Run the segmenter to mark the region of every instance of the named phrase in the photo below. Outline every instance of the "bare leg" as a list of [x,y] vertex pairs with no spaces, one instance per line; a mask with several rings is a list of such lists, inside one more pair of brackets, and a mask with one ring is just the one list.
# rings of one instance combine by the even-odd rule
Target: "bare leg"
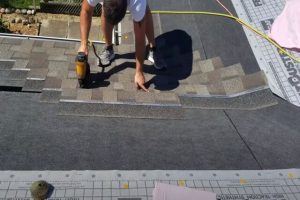
[[88,54],[88,38],[90,30],[92,20],[93,8],[93,7],[88,4],[87,0],[84,0],[83,2],[81,11],[80,16],[80,32],[81,44],[79,49],[78,52],[85,52],[87,56]]
[[154,28],[152,16],[151,11],[148,5],[146,9],[146,14],[145,18],[146,24],[145,33],[151,48],[156,46],[154,32]]
[[106,46],[108,46],[112,45],[112,34],[113,28],[114,26],[107,22],[106,18],[105,17],[104,10],[102,7],[101,23],[102,32],[103,32],[105,38]]

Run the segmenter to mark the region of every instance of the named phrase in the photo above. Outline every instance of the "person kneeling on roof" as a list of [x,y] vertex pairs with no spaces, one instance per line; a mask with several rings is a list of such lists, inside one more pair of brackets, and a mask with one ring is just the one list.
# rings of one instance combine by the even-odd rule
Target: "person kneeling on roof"
[[102,65],[109,65],[115,57],[112,41],[112,33],[114,25],[117,25],[124,17],[128,8],[132,15],[135,35],[136,57],[136,63],[135,84],[137,88],[146,91],[148,91],[144,84],[145,84],[145,79],[143,71],[144,58],[146,46],[145,37],[146,36],[149,43],[150,49],[148,60],[152,62],[157,69],[163,69],[165,65],[161,55],[156,47],[152,15],[147,0],[102,0],[84,0],[82,5],[80,17],[80,22],[81,44],[78,51],[88,54],[88,39],[94,8],[97,4],[102,2],[101,26],[105,39],[106,44],[104,50],[101,52],[100,59]]

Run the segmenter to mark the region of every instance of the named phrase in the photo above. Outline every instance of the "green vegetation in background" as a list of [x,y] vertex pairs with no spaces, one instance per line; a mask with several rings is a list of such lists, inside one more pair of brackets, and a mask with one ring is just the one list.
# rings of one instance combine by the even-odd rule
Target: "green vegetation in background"
[[34,1],[35,1],[37,7],[39,4],[40,0],[4,0],[0,0],[0,6],[2,7],[19,8],[29,8],[29,6],[33,6],[34,5]]
[[56,2],[69,3],[82,3],[83,0],[47,0],[50,2]]
[[8,23],[2,19],[0,19],[0,33],[9,33],[10,32],[8,27]]
[[36,6],[39,6],[40,4],[40,2],[49,2],[64,3],[69,4],[67,3],[73,4],[73,3],[77,4],[81,4],[83,0],[47,0],[49,1],[41,0],[0,0],[0,7],[23,8],[29,8],[29,6],[33,6],[35,1]]
[[48,2],[60,3],[73,4],[73,3],[77,4],[81,4],[83,0],[48,0]]

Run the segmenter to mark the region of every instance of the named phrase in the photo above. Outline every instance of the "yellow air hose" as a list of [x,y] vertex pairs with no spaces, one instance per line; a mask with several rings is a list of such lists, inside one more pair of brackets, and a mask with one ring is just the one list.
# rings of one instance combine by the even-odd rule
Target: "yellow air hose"
[[[227,18],[234,20],[243,26],[244,26],[261,37],[265,39],[270,43],[279,49],[279,52],[285,54],[290,58],[296,62],[300,63],[300,58],[297,57],[293,55],[286,50],[273,40],[267,35],[254,28],[254,27],[249,24],[245,22],[241,19],[235,16],[230,13],[232,15],[227,14],[211,12],[199,11],[177,11],[159,10],[155,10],[150,12],[153,14],[168,14],[187,15],[205,15],[222,17]],[[91,46],[93,45],[93,41],[89,41],[89,46]],[[131,12],[127,12],[128,15]]]
[[276,47],[280,50],[280,53],[284,53],[285,54],[293,60],[299,63],[300,63],[300,58],[297,57],[288,52],[287,50],[282,47],[268,36],[265,34],[261,32],[239,18],[232,15],[225,14],[221,13],[208,12],[200,11],[176,11],[158,10],[154,10],[156,11],[151,11],[152,14],[171,14],[190,15],[206,15],[222,17],[229,18],[236,21],[240,24],[246,27],[253,32],[265,39]]

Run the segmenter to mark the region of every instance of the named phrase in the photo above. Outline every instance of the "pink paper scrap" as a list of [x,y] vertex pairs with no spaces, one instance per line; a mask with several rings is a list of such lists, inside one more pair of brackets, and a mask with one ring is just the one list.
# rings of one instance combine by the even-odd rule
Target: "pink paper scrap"
[[216,194],[211,192],[202,191],[185,187],[175,186],[176,185],[171,185],[160,183],[156,183],[153,192],[153,200],[216,200]]
[[272,39],[276,41],[280,46],[291,49],[300,49],[300,17],[299,13],[300,9],[300,0],[286,0],[286,4],[284,9],[282,13],[277,17],[272,26],[271,31],[269,35]]

